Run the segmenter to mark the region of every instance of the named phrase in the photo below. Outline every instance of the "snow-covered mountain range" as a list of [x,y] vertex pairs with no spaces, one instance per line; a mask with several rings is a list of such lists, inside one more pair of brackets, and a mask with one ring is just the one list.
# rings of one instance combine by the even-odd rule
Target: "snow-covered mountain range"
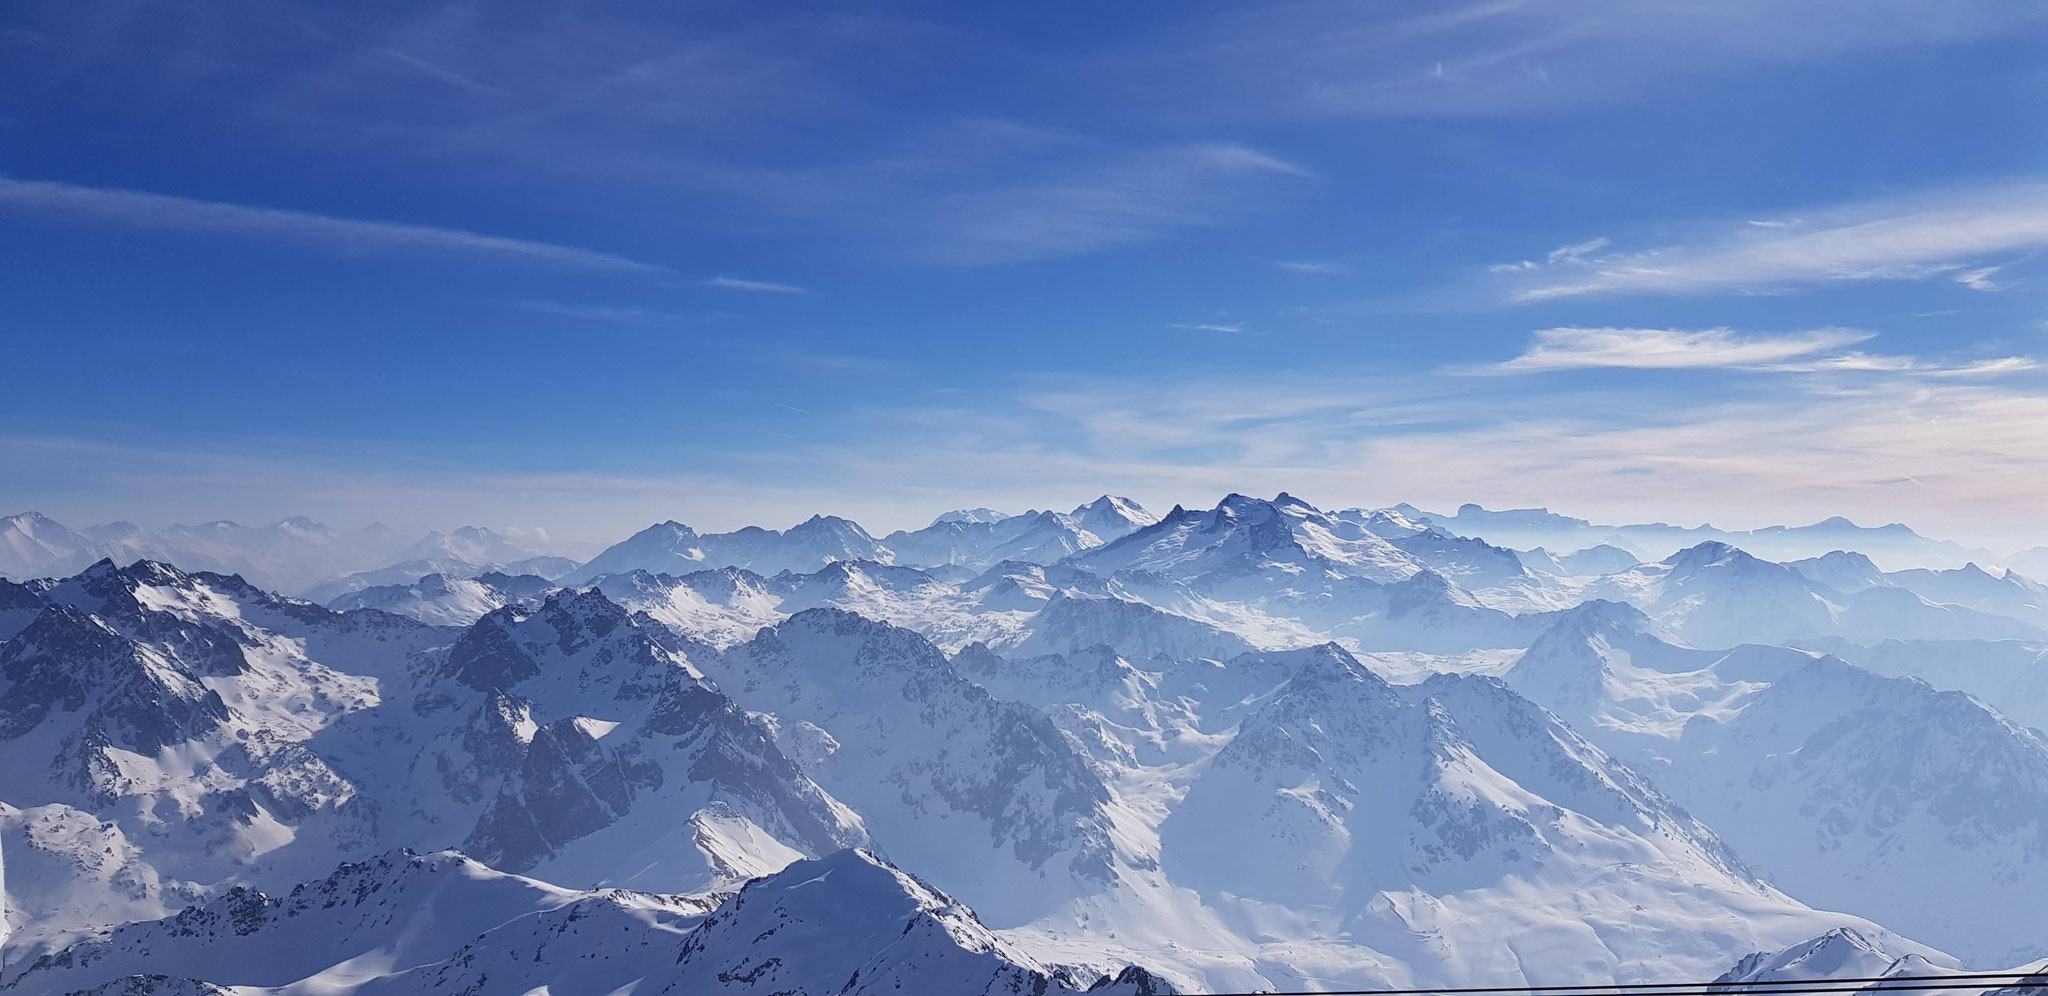
[[395,994],[441,991],[486,994],[643,992],[680,994],[760,992],[858,994],[934,993],[1147,996],[1171,990],[1140,967],[1128,967],[1110,977],[1038,962],[979,923],[972,911],[866,851],[845,850],[753,880],[731,895],[658,895],[617,890],[573,891],[492,869],[455,852],[396,852],[341,866],[323,880],[297,884],[280,897],[241,887],[162,920],[130,923],[0,976],[0,989],[15,991],[179,991],[177,987],[234,986],[237,993],[345,992]]
[[[1507,675],[1508,683],[1661,781],[1691,812],[1716,828],[1775,884],[1821,905],[1856,910],[1980,965],[2022,960],[2038,948],[2042,922],[2010,915],[2048,887],[2048,735],[2016,723],[1964,693],[1939,691],[1919,678],[1883,676],[1829,656],[1768,645],[1701,651],[1658,639],[1652,619],[1627,606],[1595,601],[1571,611],[1529,649]],[[1970,896],[1971,902],[1929,902],[1942,893]]]
[[[739,992],[1161,992],[1686,980],[1913,964],[1997,968],[2048,955],[2048,736],[2048,591],[2020,572],[1965,566],[1891,569],[1851,548],[1779,562],[1721,537],[1655,550],[1621,529],[1560,533],[1546,514],[1319,509],[1285,494],[1154,514],[1109,496],[1062,513],[965,510],[879,539],[845,518],[701,535],[676,521],[653,526],[585,562],[492,570],[536,549],[477,528],[436,535],[309,581],[321,601],[284,595],[248,575],[146,557],[100,560],[0,584],[0,881],[13,934],[0,949],[0,986],[23,992]],[[9,564],[75,561],[106,541],[16,516]]]
[[820,514],[785,531],[751,527],[727,533],[701,533],[673,520],[654,525],[609,548],[563,579],[569,583],[583,583],[603,576],[639,570],[652,574],[685,574],[704,569],[738,568],[769,576],[784,571],[807,573],[834,562],[853,561],[928,567],[955,566],[978,569],[1011,559],[1046,564],[1120,538],[1155,519],[1129,499],[1105,496],[1070,512],[1034,511],[1012,517],[984,509],[944,514],[927,527],[913,532],[898,531],[878,540],[852,520]]
[[488,571],[471,577],[451,576],[438,573],[427,574],[409,583],[378,585],[342,594],[326,602],[329,607],[340,611],[373,608],[417,619],[431,624],[466,626],[495,610],[510,605],[533,607],[558,587],[539,575],[509,575],[499,571]]

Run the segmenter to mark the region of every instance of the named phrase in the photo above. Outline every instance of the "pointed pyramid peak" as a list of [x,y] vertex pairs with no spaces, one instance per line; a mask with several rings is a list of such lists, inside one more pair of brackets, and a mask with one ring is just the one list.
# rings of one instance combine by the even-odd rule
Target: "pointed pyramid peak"
[[[727,981],[744,968],[748,991],[811,992],[940,991],[934,980],[946,979],[957,992],[1026,992],[1065,996],[1079,992],[1066,971],[1055,972],[983,925],[969,908],[869,852],[849,850],[791,864],[782,871],[753,880],[701,924],[681,948],[677,971],[666,992],[738,991]],[[1124,969],[1087,990],[1125,994],[1168,992],[1144,969]],[[760,959],[761,938],[775,934],[777,957]]]
[[1346,649],[1336,643],[1328,643],[1298,651],[1299,663],[1290,679],[1286,696],[1309,696],[1319,700],[1334,700],[1333,695],[1337,689],[1350,688],[1355,696],[1360,693],[1377,697],[1390,692],[1392,687],[1385,679],[1365,665]]
[[1349,649],[1333,640],[1304,649],[1304,653],[1308,661],[1318,662],[1324,666],[1350,669],[1355,668],[1370,672]]
[[698,535],[695,530],[686,524],[674,519],[669,519],[651,525],[635,533],[624,542],[629,543],[635,540],[651,540],[663,537],[670,537],[684,539],[693,539]]
[[623,617],[626,613],[623,607],[608,597],[597,586],[577,589],[566,589],[551,593],[543,604],[548,607],[571,610],[580,614]]
[[163,584],[176,583],[190,577],[174,565],[149,559],[139,559],[120,572],[125,577],[138,583]]
[[826,532],[848,534],[864,539],[869,537],[867,531],[855,521],[840,516],[824,514],[815,514],[808,519],[791,529],[788,533],[809,532]]

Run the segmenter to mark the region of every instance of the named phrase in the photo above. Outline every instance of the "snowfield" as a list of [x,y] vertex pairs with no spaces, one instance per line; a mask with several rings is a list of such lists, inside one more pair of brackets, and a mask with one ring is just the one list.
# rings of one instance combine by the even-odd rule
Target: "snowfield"
[[[1950,563],[1940,542],[1838,523],[1748,534],[1779,563],[1726,534],[1698,537],[1527,513],[1322,510],[1284,494],[1156,514],[1109,496],[1065,512],[966,510],[878,538],[845,518],[713,534],[662,522],[578,563],[475,528],[376,545],[298,520],[265,530],[72,531],[38,516],[11,516],[0,536],[0,888],[11,933],[0,947],[0,992],[172,993],[1147,993],[1844,977],[2032,965],[2048,953],[2048,774],[2048,589],[2016,572]],[[1876,541],[1874,552],[1807,549],[1824,537]],[[82,559],[145,547],[193,558]]]

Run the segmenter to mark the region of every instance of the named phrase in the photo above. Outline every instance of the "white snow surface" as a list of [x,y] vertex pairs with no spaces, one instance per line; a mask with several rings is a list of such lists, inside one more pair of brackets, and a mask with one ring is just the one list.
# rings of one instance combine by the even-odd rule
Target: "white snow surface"
[[1728,651],[1702,651],[1670,645],[1647,632],[1648,619],[1623,605],[1590,603],[1570,613],[1532,647],[1508,674],[1508,682],[1660,781],[1694,814],[1716,828],[1771,881],[1812,903],[1860,912],[1979,965],[2002,965],[2040,952],[2046,919],[2019,914],[2048,884],[2048,736],[2012,722],[1961,692],[1941,692],[1919,679],[1886,677],[1826,656],[1778,647],[1747,646]]
[[2037,959],[1998,971],[1976,970],[1973,978],[1948,960],[1900,947],[1849,928],[1839,928],[1779,950],[1754,952],[1714,981],[1732,986],[1749,983],[1803,985],[1825,981],[1870,987],[1911,988],[1910,983],[1921,982],[1941,986],[1945,991],[1974,996],[2023,996],[2048,982],[2048,959]]
[[[1663,981],[1741,971],[1788,978],[1900,963],[1993,968],[2047,955],[2034,899],[2048,886],[2048,737],[2026,726],[2048,712],[2039,584],[1972,566],[1887,571],[1851,550],[1782,565],[1714,540],[1650,560],[1642,536],[1559,525],[1549,513],[1324,512],[1286,494],[1155,516],[1108,496],[1068,512],[964,512],[879,540],[844,518],[710,535],[666,522],[618,544],[569,577],[437,574],[351,589],[326,608],[229,576],[149,561],[84,563],[63,579],[0,584],[0,844],[9,924],[0,970],[20,991],[364,993],[401,992],[1050,992],[1218,991]],[[16,516],[0,556],[82,556],[126,536]],[[432,538],[403,564],[506,554],[478,531]],[[1466,521],[1594,540],[1547,547],[1460,532]],[[1797,541],[1866,534],[1824,522]]]
[[240,888],[166,919],[129,923],[0,974],[0,986],[29,992],[68,992],[199,979],[246,995],[389,994],[444,991],[512,996],[541,990],[554,994],[776,992],[802,996],[926,993],[1138,996],[1155,990],[1149,975],[1127,967],[1112,978],[1039,962],[979,923],[971,910],[865,851],[846,850],[760,877],[734,894],[660,895],[613,890],[573,891],[491,869],[454,852],[396,852],[340,867],[323,880],[301,883],[278,897]]
[[368,587],[338,596],[326,604],[337,611],[373,608],[441,626],[469,626],[491,612],[509,605],[535,607],[556,587],[537,575],[509,575],[493,571],[469,577],[432,573],[409,583]]

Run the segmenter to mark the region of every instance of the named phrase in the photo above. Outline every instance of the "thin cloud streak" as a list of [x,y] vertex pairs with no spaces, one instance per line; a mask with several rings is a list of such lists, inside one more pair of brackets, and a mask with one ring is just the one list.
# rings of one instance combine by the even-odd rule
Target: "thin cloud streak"
[[1776,336],[1741,336],[1726,328],[1691,331],[1663,329],[1562,327],[1537,331],[1531,346],[1519,357],[1473,371],[1506,374],[1543,372],[1590,368],[1672,369],[1695,368],[1745,368],[1830,351],[1870,339],[1875,333],[1846,329],[1823,329]]
[[[1194,133],[1167,142],[1137,129],[1097,138],[1104,129],[1018,123],[1007,116],[1041,119],[1039,110],[1001,101],[940,113],[894,113],[894,78],[952,69],[962,57],[1064,77],[1056,55],[1022,59],[952,27],[903,14],[833,14],[706,19],[692,8],[618,11],[454,7],[325,16],[281,9],[214,39],[223,61],[294,67],[259,86],[218,95],[291,144],[334,156],[437,171],[483,169],[531,182],[568,184],[596,194],[595,223],[629,202],[635,215],[667,215],[692,232],[805,239],[861,258],[946,268],[988,265],[1115,249],[1254,214],[1309,170],[1244,145]],[[288,48],[311,21],[322,43]]]
[[1990,279],[2003,269],[1998,266],[1988,266],[1954,274],[1953,280],[1973,290],[1992,292],[2004,289],[2003,285],[1994,282]]
[[480,100],[457,88],[429,100],[365,67],[387,68],[390,39],[310,73],[272,101],[266,117],[294,130],[318,124],[309,140],[375,142],[424,158],[481,160],[617,189],[622,182],[649,196],[688,204],[691,225],[726,232],[831,235],[830,244],[857,247],[861,257],[951,268],[1046,258],[1115,248],[1236,217],[1277,177],[1308,178],[1310,170],[1228,140],[1132,145],[1007,121],[998,115],[874,120],[840,142],[804,142],[810,154],[797,161],[756,152],[761,139],[874,113],[859,100],[875,59],[912,65],[964,41],[930,25],[883,17],[777,18],[752,30],[699,36],[668,22],[648,26],[579,16],[568,21],[581,44],[539,76],[509,71],[501,53],[543,48],[557,53],[564,24],[513,19],[513,26],[438,24],[422,38],[403,31],[403,50],[434,52],[433,64],[510,88],[500,99]]
[[574,304],[532,299],[519,299],[506,302],[509,306],[525,311],[565,318],[632,325],[642,325],[690,320],[703,317],[634,307]]
[[196,233],[224,233],[288,241],[346,253],[400,250],[446,252],[564,268],[649,274],[668,273],[668,268],[612,254],[555,244],[490,235],[464,230],[398,222],[351,219],[300,211],[203,200],[131,190],[0,177],[0,206],[41,214],[80,216],[113,224]]
[[811,293],[808,289],[787,283],[739,278],[721,275],[702,281],[706,286],[733,291],[790,295],[807,295]]
[[1281,260],[1273,262],[1276,267],[1290,272],[1313,275],[1341,275],[1349,272],[1351,268],[1348,264],[1332,261],[1300,261]]
[[2000,267],[1977,265],[1983,256],[2048,247],[2048,183],[2018,183],[1969,191],[1858,205],[1812,215],[1811,220],[1762,226],[1750,221],[1701,243],[1602,255],[1591,252],[1553,253],[1543,265],[1525,262],[1492,267],[1510,281],[1508,298],[1522,303],[1607,294],[1688,294],[1767,291],[1827,282],[1875,280],[1914,280],[1943,275],[1980,292],[2000,289],[1989,280]]
[[1949,379],[2004,376],[2041,368],[2032,357],[2011,356],[1963,362],[1938,362],[1912,356],[1868,353],[1843,348],[1874,338],[1874,333],[1852,329],[1827,328],[1787,334],[1740,334],[1725,328],[1694,330],[1562,327],[1535,331],[1532,343],[1522,354],[1503,362],[1481,366],[1447,368],[1444,373],[1475,375],[1529,374],[1601,368],[1648,370],[1710,369],[1787,374],[1866,373],[1912,374]]
[[910,253],[911,260],[943,266],[977,266],[1097,252],[1159,239],[1175,231],[1208,227],[1247,213],[1255,193],[1278,182],[1311,180],[1313,172],[1293,163],[1234,143],[1198,143],[1138,149],[1088,148],[1078,162],[1047,164],[1044,177],[1021,183],[1003,182],[931,196],[917,193],[903,206],[906,218],[878,220],[883,228],[899,228],[898,237],[921,250]]
[[1991,376],[2035,371],[2043,368],[2039,362],[2031,358],[2015,356],[1986,360],[1960,366],[1929,371],[1930,375],[1951,378]]
[[1146,93],[1153,102],[1194,118],[1269,121],[1277,117],[1449,116],[1541,111],[1576,106],[1638,102],[1686,81],[1902,48],[1966,44],[1986,38],[2039,33],[2046,19],[2039,8],[1987,0],[1950,0],[1939,5],[1902,0],[1820,0],[1795,5],[1759,0],[1681,0],[1653,3],[1610,0],[1552,3],[1488,0],[1419,7],[1298,0],[1236,7],[1167,25],[1146,44],[1105,49],[1089,67],[1103,85]]
[[2031,358],[2014,356],[1951,364],[1933,362],[1906,356],[1850,352],[1839,355],[1789,363],[1761,365],[1739,368],[1756,371],[1775,373],[1894,373],[1951,379],[1996,377],[2041,369],[2041,364]]

